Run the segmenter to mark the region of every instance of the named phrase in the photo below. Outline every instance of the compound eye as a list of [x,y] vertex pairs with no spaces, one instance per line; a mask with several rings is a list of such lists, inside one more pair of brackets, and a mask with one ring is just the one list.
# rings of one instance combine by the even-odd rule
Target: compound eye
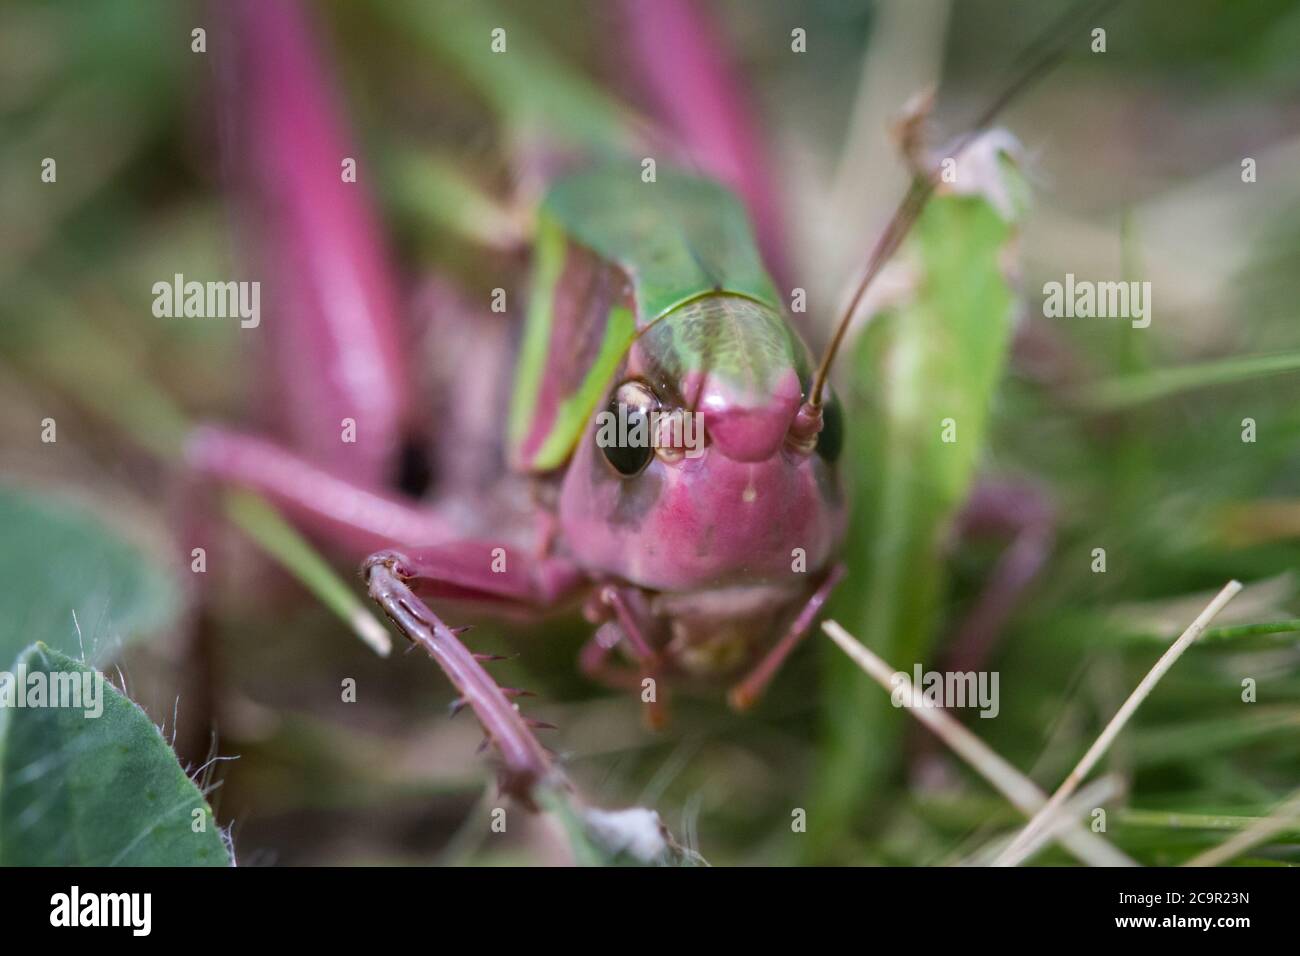
[[646,467],[654,454],[652,430],[654,412],[658,407],[658,402],[653,392],[641,382],[629,381],[619,386],[597,421],[597,443],[606,459],[621,477],[634,477]]

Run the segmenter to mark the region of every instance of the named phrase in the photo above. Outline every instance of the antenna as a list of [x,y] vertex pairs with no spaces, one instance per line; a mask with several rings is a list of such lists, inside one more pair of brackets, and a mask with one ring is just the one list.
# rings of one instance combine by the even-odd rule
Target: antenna
[[[834,335],[817,369],[810,392],[809,404],[815,409],[820,408],[824,386],[850,323],[871,283],[900,246],[938,185],[938,172],[932,169],[928,174],[914,176],[905,195],[870,251],[860,279],[846,309],[838,321]],[[1119,0],[1098,0],[1098,2],[1077,4],[1056,20],[1032,43],[1025,57],[1029,62],[977,118],[954,144],[951,157],[959,156],[973,140],[988,127],[1006,106],[1061,62],[1067,53],[1069,40],[1061,40],[1062,35],[1068,36],[1086,18],[1100,17]]]

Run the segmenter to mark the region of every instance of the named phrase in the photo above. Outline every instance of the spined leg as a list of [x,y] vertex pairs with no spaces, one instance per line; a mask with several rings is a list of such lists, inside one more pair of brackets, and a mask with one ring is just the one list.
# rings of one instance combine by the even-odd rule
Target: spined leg
[[503,761],[502,789],[531,803],[530,790],[552,770],[530,727],[545,726],[521,716],[502,690],[450,629],[423,602],[416,594],[483,601],[521,608],[541,608],[558,604],[575,591],[585,579],[576,567],[559,558],[529,559],[525,554],[511,555],[506,547],[489,542],[459,541],[444,545],[407,551],[383,550],[368,557],[361,567],[370,595],[408,638],[426,648],[460,693],[460,703],[472,707],[489,738],[498,747]]
[[[940,670],[959,674],[984,670],[1011,615],[1046,562],[1054,541],[1055,514],[1044,493],[1031,483],[983,479],[977,484],[953,525],[954,538],[963,539],[994,536],[1011,537],[984,586],[942,652]],[[920,774],[941,748],[938,738],[915,727],[909,733],[913,741],[909,762]]]
[[406,584],[398,555],[391,552],[372,556],[363,567],[370,595],[405,635],[425,649],[444,671],[459,693],[461,700],[473,710],[491,743],[496,747],[502,763],[500,779],[501,790],[535,808],[533,794],[537,785],[557,775],[544,749],[533,734],[529,724],[475,657]]
[[488,602],[502,608],[543,610],[557,606],[577,593],[586,578],[576,566],[561,557],[531,555],[527,549],[498,541],[480,540],[459,540],[427,547],[380,550],[366,559],[363,568],[384,564],[392,568],[413,591],[427,597]]
[[811,595],[783,636],[744,679],[734,686],[727,696],[732,707],[737,710],[746,710],[756,702],[795,647],[804,639],[811,629],[819,612],[833,590],[842,579],[846,571],[845,566],[837,564]]

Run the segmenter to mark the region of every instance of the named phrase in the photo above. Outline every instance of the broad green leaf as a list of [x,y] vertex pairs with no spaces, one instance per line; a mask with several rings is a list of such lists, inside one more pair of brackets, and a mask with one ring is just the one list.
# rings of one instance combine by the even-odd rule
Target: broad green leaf
[[[906,669],[929,660],[945,578],[942,546],[953,516],[966,497],[983,450],[988,414],[1007,354],[1015,299],[1005,273],[1007,249],[1015,228],[984,195],[940,195],[931,200],[899,256],[913,274],[912,292],[899,304],[872,317],[856,346],[846,398],[846,430],[851,440],[844,467],[854,487],[854,518],[846,558],[850,571],[832,613],[891,665]],[[826,833],[836,833],[892,765],[903,720],[884,694],[841,655],[831,655],[826,702],[829,740],[820,793],[825,805],[817,815]],[[1019,196],[1021,186],[1017,173],[1006,164],[1006,191]]]
[[[31,693],[34,678],[50,687],[43,706],[16,706],[6,694],[0,713],[0,866],[55,865],[125,866],[230,865],[230,855],[204,796],[183,771],[159,730],[139,707],[84,664],[38,643],[27,649],[13,666],[10,694],[18,694],[20,682]],[[79,696],[58,701],[80,706],[52,706],[55,673],[65,690],[75,682]]]
[[79,658],[83,651],[90,662],[104,662],[123,643],[158,629],[175,613],[178,605],[175,581],[145,551],[123,538],[83,505],[48,496],[0,486],[0,630],[0,668],[8,665],[24,647],[38,640]]

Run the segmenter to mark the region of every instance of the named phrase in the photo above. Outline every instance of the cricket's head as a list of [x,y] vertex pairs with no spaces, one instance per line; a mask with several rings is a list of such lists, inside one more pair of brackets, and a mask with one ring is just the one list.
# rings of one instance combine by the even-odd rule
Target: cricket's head
[[774,310],[752,299],[729,295],[710,295],[689,302],[648,326],[635,340],[623,368],[579,444],[564,481],[559,512],[564,534],[577,559],[592,572],[619,576],[647,588],[683,592],[725,583],[792,581],[792,575],[817,571],[828,563],[843,531],[844,503],[836,465],[842,441],[840,407],[833,398],[816,408],[806,401],[811,379],[807,348]]

